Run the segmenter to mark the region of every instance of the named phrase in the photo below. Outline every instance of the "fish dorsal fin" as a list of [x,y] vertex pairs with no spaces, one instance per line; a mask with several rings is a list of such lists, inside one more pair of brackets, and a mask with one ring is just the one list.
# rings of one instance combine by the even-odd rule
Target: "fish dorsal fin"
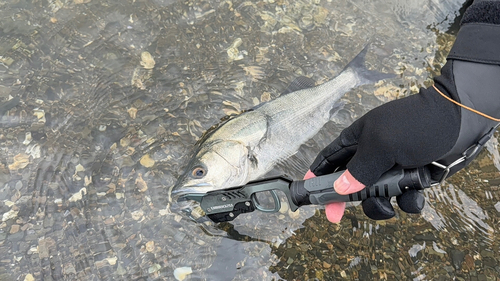
[[221,118],[220,120],[221,121],[216,124],[212,126],[203,133],[194,146],[197,147],[199,146],[204,142],[216,131],[225,124],[234,118],[240,115],[238,114],[236,115],[227,115]]
[[299,76],[293,80],[287,88],[283,91],[282,95],[284,95],[297,91],[305,89],[314,87],[316,83],[313,79],[305,76]]

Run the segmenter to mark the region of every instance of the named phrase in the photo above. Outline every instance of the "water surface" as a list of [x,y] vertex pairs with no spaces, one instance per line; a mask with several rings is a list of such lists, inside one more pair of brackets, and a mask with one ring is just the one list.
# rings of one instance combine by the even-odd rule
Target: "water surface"
[[185,280],[477,280],[496,280],[500,274],[497,256],[499,250],[500,160],[497,134],[474,163],[442,185],[426,192],[427,205],[422,215],[416,216],[397,211],[397,218],[377,223],[365,217],[360,207],[349,208],[342,222],[336,226],[327,222],[321,207],[303,208],[298,213],[258,214],[241,216],[231,224],[196,224],[182,215],[169,212],[168,190],[182,172],[195,143],[206,130],[223,118],[277,97],[295,77],[305,75],[321,83],[333,78],[367,43],[372,44],[366,61],[370,68],[398,74],[398,78],[356,89],[345,96],[346,106],[314,139],[303,145],[298,153],[274,170],[300,179],[317,153],[355,119],[382,103],[414,93],[438,73],[453,42],[456,29],[453,25],[464,1],[362,1],[303,1],[269,0],[265,1],[87,0],[20,1],[0,1],[0,215],[0,280],[174,280],[174,269],[190,266],[192,272]]

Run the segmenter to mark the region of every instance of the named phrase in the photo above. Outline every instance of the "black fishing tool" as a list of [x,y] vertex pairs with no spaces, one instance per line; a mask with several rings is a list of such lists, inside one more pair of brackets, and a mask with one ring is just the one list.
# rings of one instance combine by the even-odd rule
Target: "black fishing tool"
[[[239,215],[257,210],[264,212],[278,212],[282,206],[277,191],[285,194],[291,210],[295,211],[301,206],[313,204],[322,205],[333,202],[340,202],[361,201],[367,198],[377,196],[391,197],[400,195],[410,189],[422,190],[431,186],[430,172],[426,167],[412,169],[394,169],[387,172],[374,184],[356,193],[345,195],[341,195],[335,192],[333,185],[344,171],[339,171],[331,174],[320,176],[306,180],[299,180],[295,181],[286,176],[270,178],[251,182],[246,185],[202,193],[192,193],[181,195],[177,201],[194,200],[200,202],[200,206],[209,218],[215,222],[231,221]],[[269,204],[262,203],[262,194],[269,194],[273,202]]]

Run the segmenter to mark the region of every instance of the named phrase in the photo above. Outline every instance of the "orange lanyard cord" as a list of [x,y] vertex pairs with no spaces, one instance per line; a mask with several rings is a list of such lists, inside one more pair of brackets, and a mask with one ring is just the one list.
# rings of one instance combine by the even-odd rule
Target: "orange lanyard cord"
[[500,120],[499,118],[495,118],[483,113],[464,105],[452,99],[444,94],[434,85],[433,84],[433,88],[441,95],[448,100],[457,105],[468,110],[480,115],[488,119],[492,120],[496,122],[500,122]]

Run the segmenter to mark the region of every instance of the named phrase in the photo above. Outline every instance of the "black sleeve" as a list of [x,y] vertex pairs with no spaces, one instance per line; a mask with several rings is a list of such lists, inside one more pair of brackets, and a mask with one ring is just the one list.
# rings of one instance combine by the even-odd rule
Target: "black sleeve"
[[456,42],[448,55],[448,59],[454,59],[489,64],[500,64],[500,10],[500,1],[476,1],[466,11],[462,19],[460,31],[458,32]]
[[[447,58],[447,62],[441,71],[441,76],[434,78],[436,87],[453,99],[466,106],[495,118],[500,118],[500,1],[485,0],[475,1],[465,12],[456,40]],[[458,159],[466,149],[478,141],[497,126],[498,122],[479,115],[469,110],[460,108],[461,119],[459,135],[453,148],[436,162],[447,165]],[[473,157],[452,169],[451,175],[472,161]],[[432,87],[423,91],[433,92]]]

